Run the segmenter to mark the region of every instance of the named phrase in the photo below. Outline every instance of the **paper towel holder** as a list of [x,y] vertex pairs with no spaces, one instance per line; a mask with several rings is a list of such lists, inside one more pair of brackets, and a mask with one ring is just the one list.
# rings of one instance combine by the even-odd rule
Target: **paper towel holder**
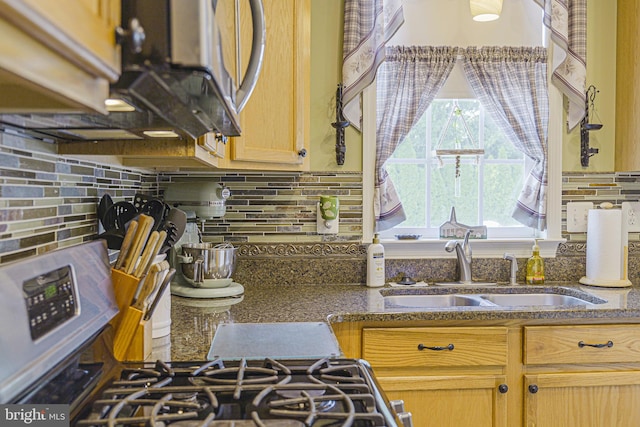
[[585,276],[579,279],[579,283],[586,285],[598,287],[615,288],[620,288],[631,287],[632,285],[631,281],[628,279],[612,280],[592,279]]
[[[633,286],[631,282],[628,278],[628,233],[625,225],[627,221],[625,212],[621,211],[622,218],[620,220],[622,225],[621,229],[622,239],[622,261],[620,275],[620,279],[607,278],[609,279],[601,279],[585,276],[579,279],[579,283],[591,286],[611,288],[620,288]],[[600,209],[598,210],[611,210],[614,206],[612,203],[604,202],[599,205]],[[589,258],[589,229],[587,232],[587,258]],[[587,266],[587,275],[590,269]],[[591,212],[597,210],[589,210]]]

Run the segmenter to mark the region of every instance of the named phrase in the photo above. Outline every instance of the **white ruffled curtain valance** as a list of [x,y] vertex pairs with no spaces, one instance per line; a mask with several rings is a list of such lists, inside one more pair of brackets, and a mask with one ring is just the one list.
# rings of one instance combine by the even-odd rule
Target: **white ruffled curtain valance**
[[344,0],[344,26],[342,82],[344,86],[343,93],[343,115],[356,129],[361,129],[361,118],[362,114],[361,99],[362,91],[374,81],[378,67],[384,61],[386,43],[404,22],[402,7],[402,0]]
[[544,24],[551,32],[551,39],[557,48],[553,50],[551,61],[553,71],[552,81],[568,100],[567,121],[567,127],[570,131],[581,121],[585,114],[586,84],[587,38],[587,0],[533,0],[544,9]]

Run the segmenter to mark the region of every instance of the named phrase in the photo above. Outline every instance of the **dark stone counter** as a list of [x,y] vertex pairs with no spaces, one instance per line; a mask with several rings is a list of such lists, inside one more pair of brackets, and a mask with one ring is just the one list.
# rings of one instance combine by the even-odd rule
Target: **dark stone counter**
[[[536,291],[561,286],[575,292],[584,291],[608,301],[587,308],[583,306],[564,308],[532,307],[506,309],[502,307],[461,307],[415,311],[411,309],[397,310],[385,310],[382,293],[432,292],[469,292],[469,289],[437,288],[432,286],[425,288],[402,288],[398,287],[370,288],[359,284],[347,285],[246,285],[244,296],[232,299],[195,299],[172,296],[172,324],[170,336],[154,340],[154,357],[175,360],[205,360],[217,325],[231,322],[248,323],[307,322],[327,321],[331,323],[341,322],[394,321],[479,321],[483,320],[494,321],[514,319],[524,320],[537,319],[554,321],[591,322],[595,319],[605,321],[640,321],[640,287],[605,289],[567,283],[558,282],[535,287],[518,286],[518,290]],[[492,288],[507,292],[513,287],[500,286]]]

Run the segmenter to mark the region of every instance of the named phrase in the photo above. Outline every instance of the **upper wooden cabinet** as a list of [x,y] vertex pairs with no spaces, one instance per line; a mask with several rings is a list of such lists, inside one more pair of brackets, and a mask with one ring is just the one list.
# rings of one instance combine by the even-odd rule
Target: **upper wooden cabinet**
[[[265,55],[261,73],[254,91],[240,115],[240,121],[242,136],[228,139],[225,158],[220,161],[219,167],[237,169],[290,170],[309,170],[310,72],[310,0],[263,0],[266,24],[266,34]],[[250,28],[246,25],[241,25],[241,43],[251,43]],[[243,60],[242,66],[246,67],[249,50],[248,46],[241,49]],[[241,14],[250,12],[247,10],[241,10]]]
[[116,159],[124,166],[147,168],[162,171],[217,168],[224,154],[225,147],[213,133],[208,133],[197,139],[182,140],[178,139],[115,140],[104,141],[100,143],[88,142],[82,142],[62,143],[58,144],[58,154],[65,155],[73,155],[83,157],[108,156],[103,160],[108,161]]
[[7,112],[46,112],[87,111],[106,112],[104,102],[109,94],[109,83],[117,80],[120,74],[120,50],[115,39],[115,29],[120,23],[120,0],[59,0],[53,1],[31,0],[0,0],[0,29],[4,42],[0,44],[0,111]]
[[640,33],[637,28],[640,23],[640,0],[617,0],[617,22],[616,73],[616,99],[615,132],[616,137],[615,146],[615,171],[640,171],[640,127],[638,119],[640,115],[640,62],[638,61],[637,48],[640,42]]

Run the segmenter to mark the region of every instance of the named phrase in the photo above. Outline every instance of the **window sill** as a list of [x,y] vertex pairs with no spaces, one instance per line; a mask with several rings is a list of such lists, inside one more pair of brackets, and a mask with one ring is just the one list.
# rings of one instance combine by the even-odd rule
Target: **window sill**
[[[405,240],[386,239],[381,241],[385,249],[385,258],[391,259],[449,258],[455,258],[455,252],[449,253],[445,251],[444,246],[448,240],[433,239]],[[519,258],[527,258],[531,256],[534,239],[472,239],[470,241],[473,256],[477,258],[502,258],[505,253],[509,253]],[[558,245],[567,241],[564,239],[540,239],[538,243],[540,248],[540,255],[544,258],[555,258]]]

